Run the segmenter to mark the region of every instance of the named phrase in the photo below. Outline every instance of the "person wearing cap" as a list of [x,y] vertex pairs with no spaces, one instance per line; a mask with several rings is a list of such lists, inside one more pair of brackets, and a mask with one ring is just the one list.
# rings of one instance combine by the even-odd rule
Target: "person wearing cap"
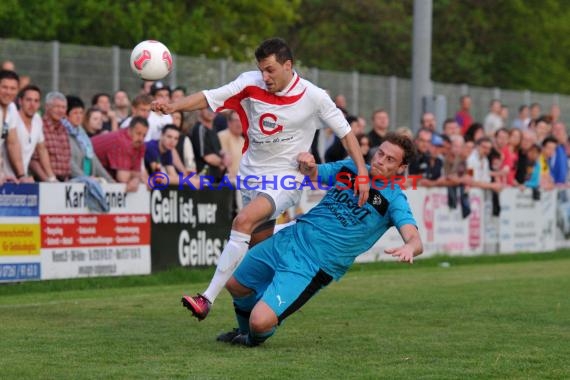
[[[168,114],[164,114],[151,111],[148,117],[148,122],[149,126],[147,134],[145,137],[145,142],[152,140],[160,140],[162,128],[166,125],[173,123],[172,116]],[[151,87],[151,95],[154,99],[154,101],[163,102],[169,102],[171,92],[170,87],[161,81],[155,81]]]

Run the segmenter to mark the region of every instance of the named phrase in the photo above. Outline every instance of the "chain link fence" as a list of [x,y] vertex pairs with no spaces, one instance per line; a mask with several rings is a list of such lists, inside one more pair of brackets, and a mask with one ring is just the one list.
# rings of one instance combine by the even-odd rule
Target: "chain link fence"
[[[56,41],[41,42],[0,39],[0,60],[10,60],[14,62],[19,74],[27,76],[46,93],[52,90],[58,90],[64,93],[78,95],[89,105],[93,95],[99,92],[112,93],[119,89],[124,89],[132,96],[139,93],[142,83],[132,72],[129,65],[130,51],[116,47],[100,47],[65,44]],[[296,68],[301,75],[329,92],[333,96],[341,93],[346,97],[348,110],[353,114],[363,116],[369,120],[374,110],[380,108],[386,109],[390,114],[392,127],[401,126],[416,127],[418,121],[411,121],[411,83],[409,79],[362,74],[355,72],[340,72],[301,67]],[[567,121],[570,110],[570,96],[564,95],[539,93],[528,91],[517,91],[471,86],[464,84],[446,84],[433,82],[434,95],[443,95],[446,100],[447,115],[452,116],[458,108],[460,95],[469,94],[472,98],[472,114],[476,120],[482,121],[487,113],[490,100],[496,97],[509,107],[511,119],[516,118],[520,104],[540,103],[545,113],[552,104],[559,104],[563,120]],[[173,71],[165,80],[171,86],[183,86],[190,92],[217,87],[235,78],[242,72],[257,69],[254,61],[244,63],[227,60],[174,55]]]

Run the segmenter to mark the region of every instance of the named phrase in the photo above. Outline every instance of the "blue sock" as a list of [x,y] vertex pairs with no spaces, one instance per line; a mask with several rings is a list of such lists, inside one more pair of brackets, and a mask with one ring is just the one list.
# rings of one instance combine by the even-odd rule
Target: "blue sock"
[[243,334],[249,333],[249,319],[251,311],[257,302],[257,298],[255,292],[249,295],[244,297],[233,297],[233,302],[239,329]]
[[248,337],[248,341],[249,345],[254,346],[256,346],[262,343],[273,335],[274,335],[275,331],[276,331],[276,327],[274,327],[270,330],[265,332],[259,332],[261,333],[250,331]]

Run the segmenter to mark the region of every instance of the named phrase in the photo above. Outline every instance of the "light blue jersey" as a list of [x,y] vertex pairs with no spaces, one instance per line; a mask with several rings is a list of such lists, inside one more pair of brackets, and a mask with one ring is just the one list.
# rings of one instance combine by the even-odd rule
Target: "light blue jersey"
[[370,249],[383,234],[392,226],[398,228],[407,224],[417,225],[410,208],[406,197],[397,184],[376,181],[375,186],[371,185],[368,201],[363,207],[358,207],[358,196],[354,196],[354,185],[347,189],[347,180],[338,181],[338,175],[356,177],[357,169],[352,159],[318,165],[318,175],[322,182],[330,184],[329,179],[333,179],[334,183],[323,199],[306,214],[299,218],[296,225],[292,226],[296,239],[308,256],[314,260],[317,265],[336,280],[343,276],[358,255]]

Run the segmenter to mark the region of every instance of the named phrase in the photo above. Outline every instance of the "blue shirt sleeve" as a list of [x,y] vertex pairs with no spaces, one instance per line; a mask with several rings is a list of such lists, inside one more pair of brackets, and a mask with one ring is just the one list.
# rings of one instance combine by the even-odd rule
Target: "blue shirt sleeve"
[[403,226],[407,224],[415,225],[417,229],[417,223],[414,218],[405,194],[400,192],[391,202],[390,209],[390,216],[395,227],[399,229]]

